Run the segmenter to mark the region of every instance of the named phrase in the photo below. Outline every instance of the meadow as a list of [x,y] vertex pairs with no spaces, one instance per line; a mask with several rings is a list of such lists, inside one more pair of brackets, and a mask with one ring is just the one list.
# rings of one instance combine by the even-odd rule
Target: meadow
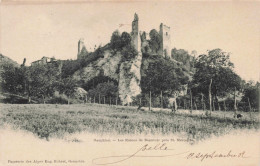
[[259,113],[252,113],[250,116],[249,113],[243,113],[243,118],[239,119],[234,119],[232,116],[232,112],[227,112],[217,111],[213,112],[211,117],[206,117],[202,111],[194,111],[193,114],[189,114],[187,110],[180,110],[174,114],[166,110],[154,109],[154,111],[143,111],[137,110],[137,107],[109,106],[110,105],[88,104],[62,105],[48,104],[0,104],[0,125],[3,127],[7,125],[10,126],[14,129],[19,129],[31,132],[40,138],[48,140],[52,138],[62,138],[67,134],[82,132],[87,132],[97,134],[117,134],[121,135],[130,134],[138,135],[140,134],[144,135],[148,134],[157,135],[181,134],[190,139],[194,139],[196,141],[200,141],[208,138],[214,135],[219,136],[227,134],[236,129],[241,129],[258,130],[260,126],[259,117]]

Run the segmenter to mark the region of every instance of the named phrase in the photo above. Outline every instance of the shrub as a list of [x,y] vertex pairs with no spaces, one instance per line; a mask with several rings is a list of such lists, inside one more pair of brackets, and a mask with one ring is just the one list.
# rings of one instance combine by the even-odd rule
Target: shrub
[[61,96],[55,97],[57,96],[54,97],[47,101],[48,103],[53,104],[67,104],[68,102],[67,98],[65,98]]

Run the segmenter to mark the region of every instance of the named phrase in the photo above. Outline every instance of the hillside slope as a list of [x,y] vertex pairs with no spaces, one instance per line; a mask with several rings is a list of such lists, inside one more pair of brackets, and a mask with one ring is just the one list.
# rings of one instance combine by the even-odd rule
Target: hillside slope
[[76,71],[73,75],[74,79],[81,81],[84,83],[88,83],[92,79],[99,76],[105,76],[110,78],[118,82],[118,90],[120,99],[124,105],[132,102],[132,98],[140,94],[141,90],[140,86],[141,74],[140,75],[142,60],[142,54],[139,54],[136,56],[127,60],[124,59],[121,51],[114,51],[109,48],[107,48],[101,52],[102,56],[88,64],[84,67]]
[[0,67],[1,67],[5,64],[11,64],[16,67],[17,67],[21,66],[15,61],[6,56],[5,56],[0,53]]

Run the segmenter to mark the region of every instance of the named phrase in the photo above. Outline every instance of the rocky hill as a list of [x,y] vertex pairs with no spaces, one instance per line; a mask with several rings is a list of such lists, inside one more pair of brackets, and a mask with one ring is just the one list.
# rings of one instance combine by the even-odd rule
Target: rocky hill
[[9,58],[8,57],[1,54],[0,55],[0,67],[1,67],[5,64],[10,64],[16,67],[17,67],[21,66],[15,61]]
[[[81,60],[85,65],[77,70],[73,74],[73,78],[81,82],[82,85],[90,84],[92,87],[92,82],[95,82],[95,85],[98,84],[94,79],[101,76],[104,76],[108,78],[117,82],[118,88],[119,98],[123,104],[127,104],[132,102],[134,97],[141,94],[141,80],[145,75],[146,70],[147,70],[150,63],[155,63],[156,61],[155,57],[161,55],[151,55],[147,53],[136,53],[136,55],[130,58],[125,59],[124,50],[120,49],[116,51],[112,49],[110,43],[106,46],[100,48],[94,52],[83,56]],[[186,67],[186,64],[190,64],[190,58],[185,54],[188,62],[178,59],[177,60],[171,59],[170,61],[176,64],[178,67],[183,69],[184,76],[191,78],[192,73],[191,66]]]
[[132,97],[136,96],[141,93],[140,83],[141,77],[140,71],[141,71],[142,58],[142,54],[138,54],[135,56],[126,60],[122,54],[122,51],[114,51],[109,48],[102,48],[101,56],[97,56],[100,57],[94,61],[88,62],[86,66],[78,70],[73,74],[73,78],[86,84],[90,81],[96,77],[101,76],[105,76],[110,78],[118,82],[118,91],[120,99],[124,105],[125,104],[132,102]]
[[[67,80],[75,80],[75,86],[81,87],[95,95],[89,96],[87,97],[94,98],[101,95],[103,98],[107,97],[118,98],[121,103],[125,105],[133,102],[135,97],[141,94],[143,95],[147,95],[147,88],[149,83],[149,88],[153,87],[154,96],[158,95],[158,91],[162,92],[162,89],[169,97],[173,91],[178,90],[187,82],[185,78],[191,78],[192,72],[192,62],[193,58],[184,50],[180,50],[174,49],[170,51],[171,42],[170,33],[170,27],[160,23],[159,31],[152,29],[146,38],[146,32],[141,32],[139,29],[139,19],[137,14],[135,14],[132,24],[132,30],[130,33],[124,32],[122,34],[117,30],[112,34],[110,42],[104,46],[100,46],[92,52],[88,51],[83,39],[80,39],[78,43],[78,49],[77,60],[58,60],[53,63],[37,63],[42,65],[34,65],[26,69],[34,71],[34,67],[38,66],[41,71],[42,76],[40,77],[38,72],[36,75],[38,77],[33,77],[38,84],[40,84],[44,81],[35,79],[39,78],[45,77],[48,79],[49,84],[46,82],[43,86],[55,87],[61,91],[69,91],[69,85],[66,85]],[[19,68],[19,64],[6,57],[1,55],[0,65],[9,63]],[[45,76],[51,73],[55,73],[60,76],[53,76],[53,82],[57,81],[61,85],[67,86],[66,88],[59,86],[54,83],[50,85],[50,77]],[[42,91],[41,86],[35,86],[36,97]],[[157,66],[158,62],[162,66],[157,69],[152,69],[151,66],[155,64]],[[101,94],[109,87],[116,90]],[[153,83],[150,79],[155,75]],[[42,66],[46,64],[46,68],[41,68]],[[146,74],[149,69],[150,74]],[[108,83],[112,81],[114,85]],[[48,92],[50,97],[52,92]]]
[[193,65],[192,65],[193,57],[189,55],[187,51],[174,49],[170,53],[170,28],[162,23],[158,32],[154,29],[150,31],[148,40],[145,32],[140,32],[138,25],[139,19],[137,14],[135,14],[132,24],[132,31],[129,35],[127,32],[120,33],[119,31],[115,31],[112,35],[110,43],[103,47],[100,47],[90,54],[84,45],[84,40],[80,39],[78,43],[78,60],[82,61],[84,65],[73,73],[73,78],[79,81],[83,84],[90,84],[96,77],[105,76],[117,82],[119,97],[123,104],[127,104],[132,102],[134,97],[141,94],[141,80],[150,63],[154,63],[154,60],[148,57],[161,57],[169,60],[177,64],[181,71],[183,70],[185,76],[191,78]]

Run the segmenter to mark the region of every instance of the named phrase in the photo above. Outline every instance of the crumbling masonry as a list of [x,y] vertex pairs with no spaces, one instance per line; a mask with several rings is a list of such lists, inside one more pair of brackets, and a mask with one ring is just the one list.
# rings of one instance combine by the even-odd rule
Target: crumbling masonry
[[[160,48],[159,49],[158,54],[166,58],[167,57],[171,58],[171,42],[170,27],[165,25],[162,23],[161,22],[159,29],[159,34],[161,38]],[[147,45],[147,42],[146,37],[142,37],[143,40],[141,40],[141,32],[139,29],[139,18],[137,14],[135,12],[134,19],[132,22],[132,33],[131,31],[132,43],[133,45],[138,52],[138,53],[142,53],[141,52],[142,45]],[[81,59],[84,54],[82,54],[83,51],[87,51],[84,43],[84,39],[80,39],[78,42],[78,50],[77,59]]]
[[[159,49],[158,54],[166,58],[167,57],[171,58],[171,42],[170,27],[165,25],[162,22],[160,25],[159,34],[161,38],[160,48]],[[138,53],[141,52],[142,45],[146,45],[145,42],[147,43],[146,39],[147,38],[141,35],[143,35],[139,29],[139,18],[137,14],[135,13],[133,22],[132,23],[132,33],[131,31],[132,43],[133,45],[138,52]],[[142,37],[142,41],[141,39]],[[145,33],[144,34],[145,36]]]

